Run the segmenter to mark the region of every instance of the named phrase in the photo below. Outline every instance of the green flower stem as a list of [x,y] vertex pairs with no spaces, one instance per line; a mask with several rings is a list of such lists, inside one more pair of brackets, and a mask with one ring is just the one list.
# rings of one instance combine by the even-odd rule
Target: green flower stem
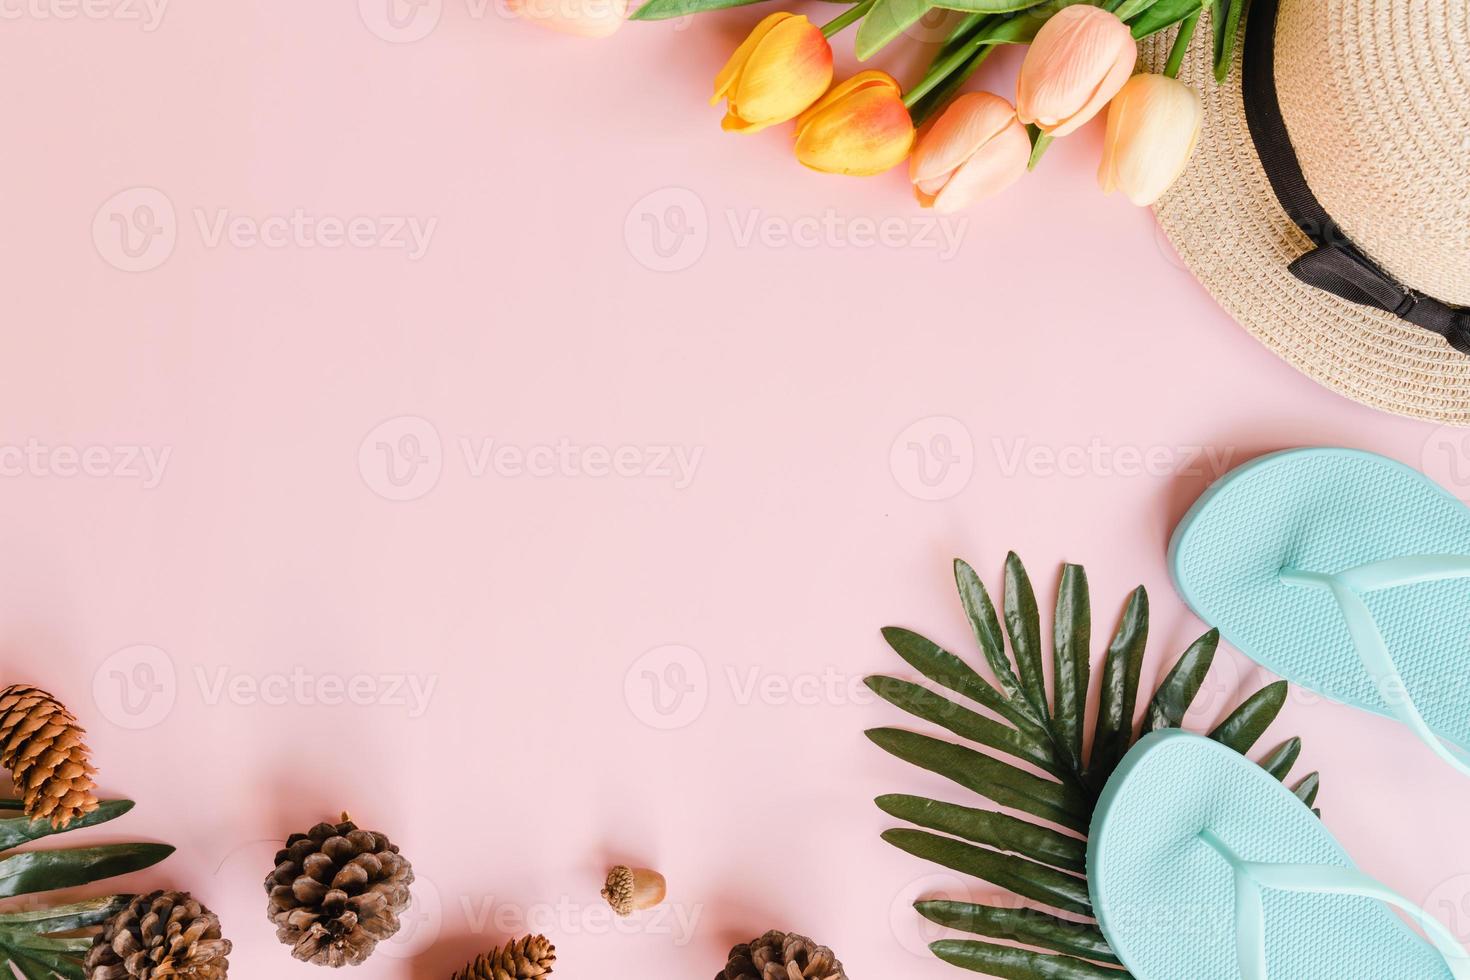
[[1028,127],[1032,140],[1032,152],[1028,162],[1028,170],[1035,170],[1055,139],[1051,135],[1040,132],[1035,125]]
[[846,28],[864,17],[874,5],[877,0],[862,0],[831,21],[822,28],[822,32],[829,40]]
[[970,41],[936,61],[921,81],[904,96],[904,104],[911,109],[923,98],[952,75],[961,71],[972,73],[985,58],[994,51],[996,46],[984,40]]
[[1193,38],[1201,18],[1201,12],[1196,12],[1181,23],[1179,32],[1171,49],[1163,74],[1170,78],[1177,78],[1184,58]]

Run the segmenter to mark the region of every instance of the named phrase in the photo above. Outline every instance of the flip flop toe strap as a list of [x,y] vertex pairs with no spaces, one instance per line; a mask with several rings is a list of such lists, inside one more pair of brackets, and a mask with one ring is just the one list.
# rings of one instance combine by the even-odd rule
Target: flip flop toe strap
[[1380,697],[1393,717],[1407,726],[1442,759],[1464,775],[1470,776],[1470,760],[1463,751],[1445,741],[1433,731],[1413,701],[1384,638],[1363,597],[1373,591],[1429,582],[1470,578],[1470,555],[1425,555],[1390,559],[1361,565],[1336,573],[1325,573],[1288,568],[1281,571],[1281,581],[1287,585],[1327,590],[1334,596],[1345,620],[1360,660],[1377,687]]
[[1441,922],[1407,899],[1359,871],[1349,868],[1321,865],[1263,863],[1243,860],[1210,831],[1205,829],[1200,835],[1234,870],[1236,891],[1236,945],[1242,980],[1268,980],[1266,931],[1262,893],[1267,889],[1305,894],[1335,895],[1373,899],[1399,910],[1421,927],[1436,950],[1443,958],[1454,980],[1470,980],[1470,954]]

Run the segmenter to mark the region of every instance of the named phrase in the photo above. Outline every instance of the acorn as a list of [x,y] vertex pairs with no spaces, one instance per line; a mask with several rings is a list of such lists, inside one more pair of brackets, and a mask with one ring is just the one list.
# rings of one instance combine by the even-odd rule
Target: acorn
[[663,902],[666,896],[666,880],[660,873],[646,869],[635,869],[619,865],[610,871],[601,895],[619,916],[628,916],[637,911],[654,908]]

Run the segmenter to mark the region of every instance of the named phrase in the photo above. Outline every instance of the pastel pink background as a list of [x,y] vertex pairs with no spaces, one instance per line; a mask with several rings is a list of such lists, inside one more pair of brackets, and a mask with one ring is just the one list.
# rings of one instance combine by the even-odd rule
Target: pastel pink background
[[[402,936],[357,976],[436,979],[528,924],[553,934],[567,975],[684,979],[714,975],[730,943],[780,925],[834,945],[855,978],[953,976],[925,954],[908,901],[959,883],[877,840],[888,822],[869,801],[883,791],[965,794],[884,757],[860,733],[903,716],[847,692],[868,671],[906,671],[877,635],[890,622],[970,650],[949,577],[950,558],[965,555],[994,586],[1007,549],[1018,550],[1048,593],[1064,559],[1088,566],[1100,635],[1138,582],[1153,596],[1152,678],[1204,628],[1175,600],[1162,561],[1168,533],[1215,469],[1192,446],[1233,462],[1293,444],[1344,443],[1426,466],[1470,497],[1470,457],[1454,433],[1358,408],[1294,374],[1225,318],[1163,246],[1148,214],[1096,191],[1097,126],[1055,148],[1041,172],[968,219],[957,255],[923,246],[902,175],[849,181],[803,172],[782,133],[730,138],[705,100],[713,72],[759,11],[627,28],[606,44],[563,39],[464,0],[446,0],[426,37],[393,44],[378,3],[172,3],[154,30],[116,16],[55,19],[67,0],[39,0],[0,31],[3,357],[0,361],[0,447],[96,448],[92,477],[13,460],[0,483],[0,630],[5,680],[41,683],[68,701],[90,727],[106,793],[138,800],[135,812],[91,838],[169,840],[179,854],[124,886],[189,888],[223,916],[239,977],[315,977],[275,943],[260,888],[279,839],[343,808],[398,840],[420,873],[419,904]],[[1304,735],[1306,765],[1324,772],[1324,818],[1365,867],[1470,935],[1470,791],[1392,724],[1297,695],[1269,741]],[[255,221],[273,215],[437,221],[428,251],[209,243],[206,226],[223,210]],[[677,914],[613,930],[599,909],[599,876],[616,860],[663,869]],[[473,469],[482,444],[627,448],[625,476],[568,463],[543,476]],[[156,268],[128,273],[115,217],[142,220],[139,186],[165,195],[178,241]],[[367,685],[369,705],[250,693],[296,670],[320,683]],[[1264,679],[1232,650],[1221,661],[1199,728]],[[654,472],[663,445],[701,454],[687,487]],[[750,221],[816,231],[817,246],[740,238]],[[901,242],[858,248],[852,218],[895,219]],[[155,487],[125,466],[127,446],[170,455]],[[424,483],[395,488],[384,452],[422,456]],[[392,678],[436,684],[422,713],[390,696]],[[910,442],[958,468],[931,494]],[[1151,450],[1167,465],[1150,475],[1129,454]],[[910,81],[919,48],[886,63]],[[1012,56],[982,77],[1006,91]]]

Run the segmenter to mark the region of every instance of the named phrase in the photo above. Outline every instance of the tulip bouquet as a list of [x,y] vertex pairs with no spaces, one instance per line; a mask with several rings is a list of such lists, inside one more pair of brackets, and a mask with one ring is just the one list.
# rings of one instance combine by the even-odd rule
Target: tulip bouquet
[[[1107,135],[1098,181],[1108,193],[1118,189],[1138,205],[1152,205],[1184,170],[1198,139],[1203,117],[1199,96],[1176,77],[1206,8],[1212,12],[1216,79],[1225,80],[1249,0],[858,0],[821,28],[801,15],[778,11],[761,20],[716,76],[712,104],[726,102],[725,130],[750,134],[795,119],[795,155],[805,166],[825,173],[875,175],[909,160],[910,178],[920,205],[950,212],[1002,191],[1035,167],[1052,141],[1075,131],[1107,108]],[[885,71],[865,70],[834,85],[832,38],[855,23],[857,59],[871,58],[936,8],[955,12],[954,24],[923,77],[907,91]],[[1013,102],[991,92],[960,92],[972,75],[1001,45],[1028,44]],[[750,4],[761,0],[648,0],[631,19],[655,20]],[[1177,27],[1177,35],[1163,74],[1135,74],[1140,40]]]

